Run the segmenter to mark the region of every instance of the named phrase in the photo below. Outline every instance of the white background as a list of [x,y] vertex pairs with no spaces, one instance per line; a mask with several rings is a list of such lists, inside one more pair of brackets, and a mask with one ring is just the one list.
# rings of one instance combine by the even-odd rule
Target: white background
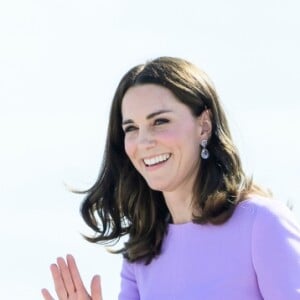
[[115,88],[122,75],[132,66],[161,55],[178,56],[190,60],[206,71],[214,81],[229,118],[234,138],[248,174],[253,174],[256,181],[273,190],[275,196],[285,202],[290,201],[294,206],[294,211],[300,221],[299,189],[300,151],[299,132],[300,126],[299,115],[300,35],[299,0],[207,1],[158,1],[44,0],[1,0],[0,5],[0,201],[0,291],[1,299],[41,299],[40,290],[44,286],[53,289],[49,266],[57,257],[71,252],[76,256],[86,284],[94,273],[101,273],[105,299],[117,299],[121,257],[106,253],[103,247],[90,244],[82,239],[80,233],[89,232],[81,220],[79,209],[82,198],[67,191],[65,184],[82,190],[90,187],[98,175],[106,132],[108,111]]

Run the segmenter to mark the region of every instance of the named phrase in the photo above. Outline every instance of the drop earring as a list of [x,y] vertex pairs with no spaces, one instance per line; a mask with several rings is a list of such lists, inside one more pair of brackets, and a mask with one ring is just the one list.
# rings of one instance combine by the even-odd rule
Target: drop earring
[[209,153],[208,149],[206,148],[207,146],[208,141],[206,140],[202,140],[200,144],[202,148],[201,153],[202,160],[203,159],[208,159],[210,154]]

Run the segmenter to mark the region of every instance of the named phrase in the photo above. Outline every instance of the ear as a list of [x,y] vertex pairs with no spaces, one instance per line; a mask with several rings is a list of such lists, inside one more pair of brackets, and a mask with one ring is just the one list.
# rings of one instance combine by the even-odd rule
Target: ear
[[199,117],[197,117],[198,121],[199,129],[199,136],[200,142],[203,140],[209,140],[209,139],[211,136],[212,129],[211,112],[211,111],[207,109],[203,111]]

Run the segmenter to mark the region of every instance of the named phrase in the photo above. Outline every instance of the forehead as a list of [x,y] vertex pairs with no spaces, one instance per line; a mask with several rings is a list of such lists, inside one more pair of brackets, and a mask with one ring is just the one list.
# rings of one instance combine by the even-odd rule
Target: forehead
[[185,106],[176,98],[170,90],[166,88],[159,85],[153,84],[145,84],[143,85],[135,86],[128,89],[123,98],[122,103],[122,114],[123,118],[133,117],[131,116],[137,114],[141,115],[150,113],[156,110],[175,109],[181,106]]

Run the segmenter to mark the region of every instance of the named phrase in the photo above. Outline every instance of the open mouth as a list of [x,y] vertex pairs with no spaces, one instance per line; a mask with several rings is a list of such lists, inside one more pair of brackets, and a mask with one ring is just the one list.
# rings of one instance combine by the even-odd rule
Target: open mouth
[[143,159],[144,162],[147,167],[154,166],[162,163],[167,161],[171,156],[171,154],[169,153],[165,153],[167,154],[162,154],[151,158]]

